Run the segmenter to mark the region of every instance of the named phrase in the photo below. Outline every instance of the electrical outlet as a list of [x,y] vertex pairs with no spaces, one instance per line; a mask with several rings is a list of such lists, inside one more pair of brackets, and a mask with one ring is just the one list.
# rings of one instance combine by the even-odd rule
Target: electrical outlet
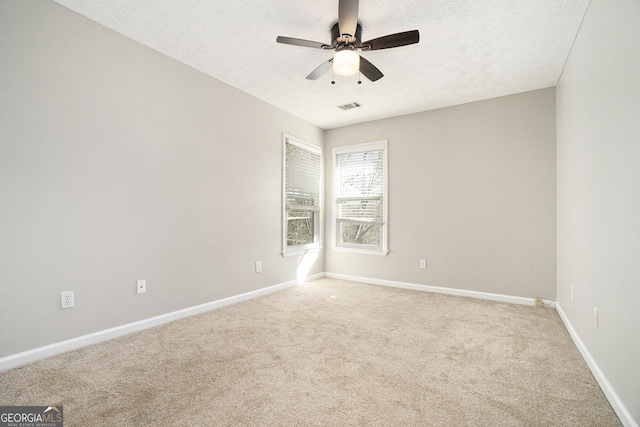
[[573,303],[574,299],[574,287],[572,284],[570,289],[571,293],[571,300]]
[[426,269],[427,267],[427,260],[425,259],[421,259],[420,262],[420,268],[422,269]]
[[147,293],[146,292],[146,280],[144,279],[140,280],[137,280],[136,285],[137,294]]
[[594,325],[597,330],[599,327],[599,311],[598,309],[594,307],[593,316]]
[[538,307],[543,307],[544,305],[543,300],[540,298],[536,298],[535,301],[535,306]]
[[62,309],[73,308],[74,306],[74,292],[72,291],[68,291],[66,292],[62,292],[61,295],[61,307]]
[[256,273],[260,273],[262,270],[262,266],[261,261],[256,261],[255,264],[255,271]]

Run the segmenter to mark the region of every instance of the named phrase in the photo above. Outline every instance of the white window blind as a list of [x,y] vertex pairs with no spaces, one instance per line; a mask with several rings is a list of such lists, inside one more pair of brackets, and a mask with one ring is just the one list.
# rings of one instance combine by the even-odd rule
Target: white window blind
[[338,220],[354,222],[382,223],[383,189],[383,179],[384,175],[383,164],[383,150],[379,150],[353,153],[337,154],[336,162],[339,173],[340,194],[337,198],[338,208]]
[[320,193],[320,154],[309,151],[299,146],[293,144],[287,140],[286,144],[285,169],[286,185],[285,183],[286,205],[286,210],[297,210],[301,209],[319,211],[320,207],[319,199]]

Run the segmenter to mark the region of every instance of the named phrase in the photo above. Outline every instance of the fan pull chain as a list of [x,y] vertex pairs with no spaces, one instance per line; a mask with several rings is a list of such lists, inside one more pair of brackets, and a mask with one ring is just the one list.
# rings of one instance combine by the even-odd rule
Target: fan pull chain
[[[332,79],[331,84],[335,85],[333,84],[337,83],[335,81],[335,76],[332,70]],[[359,77],[357,83],[358,84],[362,84],[361,77],[361,73],[359,73]]]

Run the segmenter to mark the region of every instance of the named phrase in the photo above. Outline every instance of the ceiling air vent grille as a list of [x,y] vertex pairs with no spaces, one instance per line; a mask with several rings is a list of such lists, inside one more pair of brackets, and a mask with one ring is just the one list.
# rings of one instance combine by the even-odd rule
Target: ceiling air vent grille
[[353,109],[358,108],[359,108],[362,106],[359,102],[355,101],[353,102],[341,105],[338,106],[338,108],[344,111]]

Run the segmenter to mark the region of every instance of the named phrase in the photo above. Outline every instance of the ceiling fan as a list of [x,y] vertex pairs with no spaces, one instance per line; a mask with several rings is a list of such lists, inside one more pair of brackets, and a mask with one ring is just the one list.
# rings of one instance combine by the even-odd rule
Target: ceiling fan
[[383,77],[383,73],[369,61],[357,53],[358,49],[364,51],[385,49],[419,43],[419,34],[418,30],[397,33],[361,42],[362,27],[358,22],[359,0],[339,0],[338,15],[338,21],[331,29],[332,43],[328,44],[296,38],[277,36],[278,43],[336,51],[335,55],[305,77],[310,80],[316,80],[332,67],[335,74],[343,76],[350,76],[360,72],[373,82]]

